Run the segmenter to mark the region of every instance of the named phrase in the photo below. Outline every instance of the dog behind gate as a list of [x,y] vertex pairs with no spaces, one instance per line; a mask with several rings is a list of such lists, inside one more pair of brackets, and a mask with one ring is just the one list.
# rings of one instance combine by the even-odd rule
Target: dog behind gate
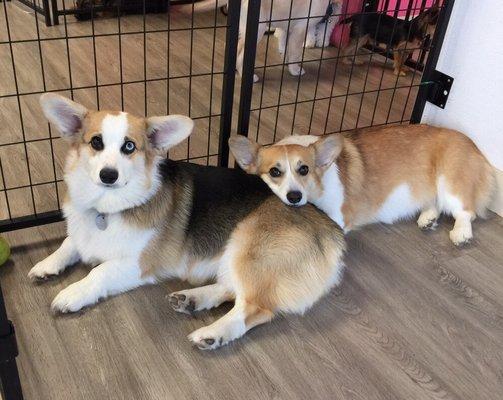
[[178,278],[200,284],[211,280],[215,283],[174,293],[169,297],[175,311],[189,313],[216,307],[227,301],[235,301],[232,310],[217,321],[190,334],[189,339],[201,349],[214,349],[242,336],[248,329],[271,320],[276,313],[303,313],[341,279],[344,241],[340,228],[323,213],[312,206],[296,209],[284,205],[259,178],[234,169],[208,167],[165,159],[161,155],[188,137],[193,127],[192,119],[184,116],[175,115],[143,119],[124,112],[90,111],[81,105],[55,94],[46,94],[41,97],[42,108],[47,118],[70,144],[64,178],[68,188],[68,196],[63,207],[68,234],[59,249],[33,267],[29,273],[31,279],[43,279],[59,274],[69,266],[79,261],[97,265],[86,277],[62,290],[51,304],[55,312],[75,312],[102,299],[161,279]]
[[[267,29],[274,28],[278,43],[278,51],[282,55],[286,52],[285,60],[288,65],[288,69],[291,75],[296,76],[303,75],[305,72],[301,65],[304,41],[307,46],[316,45],[320,47],[328,46],[331,33],[339,18],[343,2],[338,0],[264,0],[260,4],[260,10],[257,43],[261,40]],[[238,74],[242,73],[248,4],[248,0],[243,0],[241,4],[238,49],[236,64]],[[227,5],[228,0],[206,0],[196,3],[175,7],[174,9],[186,14],[194,12],[202,12],[216,10],[220,7]],[[253,81],[257,82],[259,78],[255,73]]]

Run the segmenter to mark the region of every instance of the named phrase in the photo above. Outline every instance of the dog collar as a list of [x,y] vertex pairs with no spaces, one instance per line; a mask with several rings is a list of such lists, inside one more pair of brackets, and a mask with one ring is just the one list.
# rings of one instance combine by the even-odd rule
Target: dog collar
[[102,231],[106,230],[108,225],[107,216],[105,213],[100,213],[98,212],[95,218],[95,223],[97,228]]
[[319,23],[328,23],[332,21],[330,19],[334,11],[332,1],[330,0],[326,10],[325,14]]

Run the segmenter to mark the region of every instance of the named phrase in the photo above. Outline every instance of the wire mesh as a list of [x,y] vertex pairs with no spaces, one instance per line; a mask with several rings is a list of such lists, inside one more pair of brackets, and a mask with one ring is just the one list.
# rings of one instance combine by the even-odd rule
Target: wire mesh
[[[48,26],[38,0],[12,1],[0,3],[0,212],[0,230],[12,229],[15,221],[24,221],[20,226],[29,226],[57,219],[65,194],[63,175],[66,144],[44,119],[38,104],[38,96],[45,92],[59,92],[92,109],[120,109],[140,115],[186,114],[196,121],[196,128],[190,139],[169,152],[171,158],[209,165],[228,165],[227,135],[231,132],[244,133],[264,144],[271,143],[291,134],[325,134],[369,126],[409,121],[422,76],[422,65],[429,50],[429,40],[419,43],[407,42],[400,52],[413,54],[407,62],[411,69],[406,76],[394,76],[391,64],[397,53],[390,42],[366,46],[357,54],[343,55],[344,37],[349,31],[349,24],[344,24],[341,33],[330,47],[308,48],[299,43],[301,54],[298,63],[307,73],[297,76],[289,75],[289,68],[293,63],[288,57],[290,35],[299,23],[318,25],[319,34],[325,37],[330,25],[319,21],[327,16],[311,14],[312,0],[306,15],[299,16],[292,1],[286,14],[278,17],[270,6],[258,21],[260,2],[255,0],[243,1],[248,10],[238,1],[229,3],[229,17],[221,13],[216,4],[212,11],[201,13],[193,12],[171,13],[167,2],[158,7],[159,0],[100,2],[89,1],[51,0],[54,25]],[[400,20],[413,18],[433,4],[427,0],[400,0],[391,8],[388,1],[363,2],[362,13],[393,16],[393,32]],[[254,13],[249,19],[248,29],[270,32],[258,43],[252,35],[245,47],[244,72],[240,87],[235,89],[235,75],[240,11]],[[285,27],[286,48],[281,55],[277,50],[278,40],[271,33],[279,25]],[[344,9],[329,18],[343,20],[353,15]],[[307,29],[299,40],[305,42],[309,39]],[[259,75],[260,82],[253,84],[253,72]],[[32,2],[33,7],[26,8],[25,1]],[[443,8],[443,0],[434,2]],[[240,15],[244,22],[248,15]]]

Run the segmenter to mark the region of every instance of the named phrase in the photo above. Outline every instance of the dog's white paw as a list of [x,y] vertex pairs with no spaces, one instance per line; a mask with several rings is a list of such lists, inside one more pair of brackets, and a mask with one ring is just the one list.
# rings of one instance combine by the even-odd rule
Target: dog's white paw
[[421,213],[417,221],[418,227],[423,230],[435,230],[438,225],[437,221],[438,217],[438,213],[434,210],[426,210]]
[[196,346],[201,350],[213,350],[224,345],[228,343],[229,341],[224,334],[216,332],[214,328],[210,324],[210,326],[203,327],[195,331],[188,335],[188,339]]
[[54,299],[51,305],[51,310],[55,313],[61,313],[76,312],[87,306],[94,304],[99,300],[99,296],[97,292],[97,289],[87,283],[87,282],[80,281],[75,283],[74,283],[61,291]]
[[301,76],[305,74],[306,70],[299,65],[297,64],[292,64],[288,66],[289,70],[289,71],[292,76]]
[[461,228],[456,228],[450,231],[449,235],[452,242],[457,246],[461,246],[470,242],[473,237],[472,230],[466,227],[459,227]]
[[44,280],[52,276],[58,275],[61,271],[61,268],[55,263],[47,258],[37,263],[28,273],[28,278],[33,281],[40,280]]
[[253,77],[253,82],[255,83],[259,81],[259,78],[257,74],[254,74]]

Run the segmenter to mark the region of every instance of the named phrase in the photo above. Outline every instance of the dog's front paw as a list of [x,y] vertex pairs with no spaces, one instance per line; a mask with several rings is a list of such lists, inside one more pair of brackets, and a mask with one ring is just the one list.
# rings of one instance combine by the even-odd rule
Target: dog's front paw
[[451,240],[455,245],[459,247],[469,243],[472,240],[473,236],[471,229],[463,228],[455,228],[449,232],[449,235]]
[[74,283],[61,291],[54,299],[51,305],[51,310],[55,313],[63,313],[76,312],[87,306],[93,305],[98,301],[100,296],[97,294],[97,290],[84,282],[81,281]]
[[196,304],[193,298],[182,293],[173,293],[169,295],[169,300],[171,305],[174,310],[178,312],[187,314],[192,315],[195,310]]
[[61,268],[53,262],[51,260],[45,259],[36,264],[28,273],[28,278],[33,281],[47,280],[49,278],[57,275],[61,272]]
[[221,335],[215,333],[210,326],[199,329],[191,333],[188,338],[191,342],[201,350],[213,350],[224,345],[229,342]]

